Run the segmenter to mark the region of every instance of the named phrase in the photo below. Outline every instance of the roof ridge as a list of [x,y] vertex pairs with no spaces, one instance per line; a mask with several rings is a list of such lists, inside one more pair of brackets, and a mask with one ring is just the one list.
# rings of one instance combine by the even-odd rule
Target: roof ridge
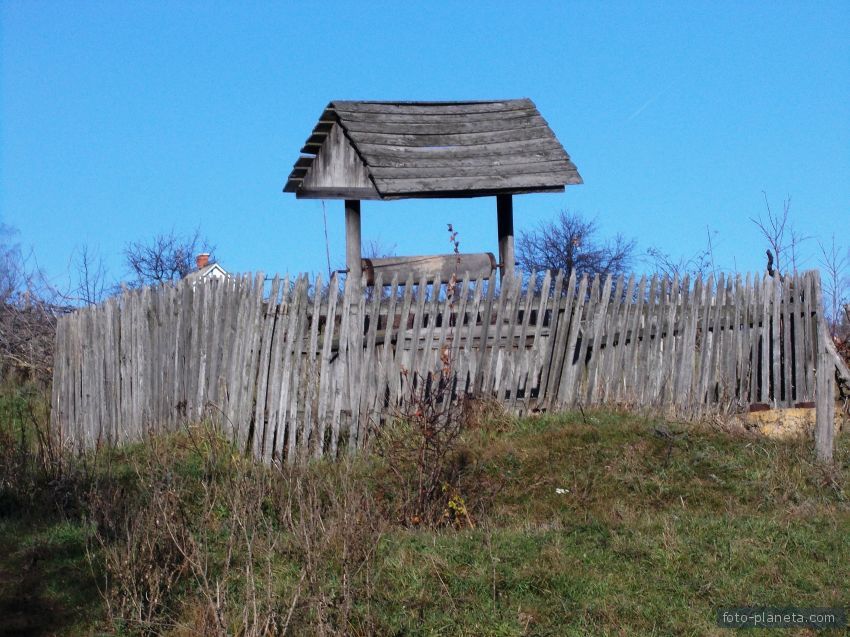
[[454,105],[504,103],[525,100],[531,101],[530,98],[524,97],[519,98],[508,98],[496,99],[474,100],[331,100],[330,105],[339,102],[346,103],[369,104],[392,105]]

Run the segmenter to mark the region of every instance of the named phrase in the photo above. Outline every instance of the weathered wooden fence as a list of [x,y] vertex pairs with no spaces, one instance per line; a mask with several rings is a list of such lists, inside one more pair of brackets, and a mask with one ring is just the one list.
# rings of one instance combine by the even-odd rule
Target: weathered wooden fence
[[64,439],[81,447],[135,439],[214,414],[240,443],[266,461],[337,453],[341,447],[358,448],[370,427],[402,405],[412,386],[438,374],[451,373],[453,395],[494,396],[516,412],[560,409],[576,405],[617,404],[652,406],[696,415],[706,409],[744,409],[752,403],[787,406],[814,401],[824,333],[818,272],[788,277],[724,275],[695,280],[659,277],[577,277],[561,273],[506,279],[498,290],[493,282],[464,280],[451,288],[407,281],[380,282],[361,293],[362,282],[314,279],[247,276],[134,290],[61,319],[57,327],[52,416]]

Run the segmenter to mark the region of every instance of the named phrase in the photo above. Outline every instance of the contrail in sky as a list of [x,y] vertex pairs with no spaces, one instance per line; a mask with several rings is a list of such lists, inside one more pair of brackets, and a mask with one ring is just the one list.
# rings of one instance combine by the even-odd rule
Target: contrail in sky
[[628,117],[626,121],[629,122],[636,118],[638,116],[663,93],[661,91],[654,96],[645,102],[644,104]]

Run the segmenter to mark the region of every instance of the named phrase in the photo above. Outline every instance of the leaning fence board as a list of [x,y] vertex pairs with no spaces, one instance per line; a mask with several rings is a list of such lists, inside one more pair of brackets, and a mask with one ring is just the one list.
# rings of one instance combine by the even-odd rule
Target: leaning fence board
[[337,308],[339,293],[339,285],[336,273],[333,273],[329,281],[328,288],[328,300],[325,320],[321,360],[319,371],[319,396],[317,408],[317,429],[316,442],[313,448],[313,456],[321,457],[324,450],[327,416],[333,394],[329,391],[333,388],[331,366],[332,348],[335,332]]
[[804,297],[803,336],[802,340],[805,350],[804,356],[806,363],[806,383],[808,390],[808,394],[810,398],[816,393],[815,386],[815,372],[817,363],[816,342],[816,330],[812,319],[815,313],[820,311],[821,306],[814,303],[814,277],[804,274],[801,287]]
[[543,340],[542,333],[546,315],[548,303],[550,297],[551,271],[547,270],[540,287],[539,303],[536,310],[535,327],[530,354],[528,369],[528,379],[526,383],[525,403],[527,408],[531,407],[532,392],[534,388],[538,388],[537,404],[539,404],[540,393],[540,379],[543,351]]
[[313,439],[313,434],[315,427],[313,415],[316,410],[317,385],[319,380],[320,351],[319,346],[319,327],[322,304],[328,302],[321,292],[323,283],[321,275],[318,275],[314,283],[312,311],[310,315],[310,332],[305,375],[303,381],[305,385],[304,408],[304,422],[302,435],[300,441],[300,459],[308,457]]
[[392,381],[392,375],[389,368],[393,360],[392,353],[393,349],[394,331],[396,327],[395,318],[395,311],[398,299],[398,274],[396,273],[392,278],[388,302],[388,307],[386,315],[385,336],[384,347],[380,354],[380,363],[378,371],[377,391],[375,398],[375,403],[371,408],[379,414],[387,408],[387,395],[390,390],[388,386]]
[[658,308],[659,304],[657,298],[660,292],[658,275],[653,275],[650,281],[648,297],[644,310],[643,321],[641,328],[641,340],[635,367],[636,378],[635,395],[638,404],[646,404],[648,380],[651,367],[650,362],[652,354],[652,334],[654,325],[657,321]]
[[804,354],[804,334],[803,329],[804,315],[802,309],[802,287],[799,281],[795,281],[790,287],[792,291],[792,303],[791,324],[794,360],[794,401],[799,402],[808,401]]
[[623,391],[623,373],[617,370],[622,370],[626,354],[628,350],[627,340],[632,311],[634,307],[633,298],[636,283],[635,276],[631,275],[620,303],[620,310],[617,322],[616,343],[611,338],[615,348],[610,359],[611,363],[610,368],[606,370],[605,382],[606,386],[604,401],[616,403],[619,399]]
[[[431,287],[430,297],[424,311],[423,322],[427,322],[424,326],[424,332],[422,340],[422,355],[412,370],[419,382],[426,383],[433,369],[432,358],[434,343],[434,336],[441,303],[440,292],[441,284],[435,281]],[[415,350],[419,350],[419,340],[413,339]]]
[[[538,384],[538,395],[536,403],[536,408],[550,408],[555,392],[550,390],[549,377],[553,374],[560,374],[560,369],[554,370],[553,358],[556,352],[556,340],[557,330],[562,323],[559,318],[559,311],[562,295],[562,290],[564,273],[560,269],[555,276],[554,287],[552,295],[551,309],[548,314],[544,313],[539,320],[543,323],[549,316],[548,329],[548,335],[541,336],[542,340],[540,347],[541,357],[538,363],[540,367],[540,378]],[[571,298],[574,289],[568,283],[567,292],[567,299]],[[571,274],[574,280],[575,270]]]
[[[472,351],[472,335],[477,325],[481,311],[481,307],[483,287],[483,279],[478,279],[476,284],[470,309],[461,358],[459,373],[462,380],[464,389],[468,388],[471,393],[475,391],[474,385],[475,381],[475,369],[472,365],[473,352]],[[492,280],[488,285],[493,285]]]
[[292,366],[287,409],[287,428],[286,461],[291,464],[296,458],[298,436],[298,430],[304,424],[299,419],[299,406],[303,407],[304,385],[304,359],[301,355],[305,345],[305,336],[308,332],[308,309],[310,302],[308,295],[308,282],[305,275],[299,302],[298,315],[295,329],[290,335],[293,342],[292,355]]
[[362,440],[365,436],[373,406],[373,396],[377,391],[377,387],[373,380],[376,370],[375,344],[378,324],[380,319],[381,299],[383,288],[383,273],[377,272],[372,300],[368,317],[368,331],[360,377],[360,397],[352,407],[352,411],[357,414],[356,427],[353,437],[353,441],[350,448],[354,450],[360,447]]
[[521,312],[522,318],[518,350],[515,356],[516,362],[510,378],[510,383],[508,388],[510,404],[511,408],[516,409],[520,385],[522,381],[521,377],[526,366],[527,358],[526,340],[530,322],[533,301],[535,300],[534,285],[536,278],[536,274],[532,273],[529,278],[525,299]]
[[651,344],[651,351],[647,373],[647,392],[645,398],[645,404],[656,404],[660,386],[661,377],[663,370],[662,360],[665,340],[664,333],[666,326],[666,320],[672,301],[674,288],[678,285],[678,275],[675,275],[672,281],[666,278],[662,282],[658,303],[654,329],[654,337]]
[[[516,273],[514,280],[514,287],[512,295],[508,302],[509,308],[506,312],[505,321],[506,346],[501,347],[501,339],[499,339],[500,350],[504,356],[502,372],[499,379],[499,386],[496,397],[508,400],[513,395],[509,380],[513,375],[515,364],[516,354],[514,350],[515,336],[516,336],[514,326],[518,325],[521,305],[520,292],[523,286],[523,278],[521,273]],[[521,346],[525,348],[524,341]]]
[[[465,272],[459,289],[455,288],[452,292],[452,304],[457,303],[459,295],[459,305],[454,324],[447,326],[443,333],[448,333],[447,342],[445,346],[447,359],[444,365],[456,375],[454,379],[448,379],[449,382],[459,383],[461,378],[461,366],[458,359],[461,343],[463,339],[464,322],[467,312],[467,307],[469,299],[469,292],[470,276],[469,272]],[[453,392],[449,391],[446,396],[444,408],[453,397]],[[465,384],[465,377],[463,383]]]
[[771,363],[770,357],[771,349],[771,305],[773,301],[773,280],[769,275],[765,274],[762,281],[761,327],[760,352],[761,359],[760,366],[761,385],[760,396],[761,402],[766,404],[770,402],[772,395],[770,391]]
[[626,333],[622,340],[625,350],[623,354],[623,364],[618,368],[620,372],[620,380],[616,382],[618,390],[615,400],[626,403],[634,403],[636,399],[635,386],[636,386],[635,373],[639,342],[639,334],[645,302],[647,278],[643,275],[638,284],[635,301],[631,303],[629,320]]
[[[627,294],[624,288],[626,277],[621,274],[618,278],[614,293],[613,304],[605,331],[606,354],[602,365],[601,372],[600,402],[608,402],[615,389],[609,385],[608,381],[613,375],[613,367],[617,357],[622,350],[619,346],[618,339],[622,333],[622,323],[625,317],[625,312],[628,306],[625,295]],[[629,284],[633,286],[634,276],[629,278]]]
[[482,362],[484,368],[482,371],[483,377],[481,390],[484,395],[488,395],[493,391],[494,375],[496,371],[496,366],[499,359],[498,355],[500,351],[499,345],[502,327],[506,310],[506,305],[511,297],[516,280],[514,275],[508,275],[503,281],[492,326],[492,346],[489,345],[490,335],[486,340],[482,337],[481,349],[487,353]]
[[[512,327],[515,323],[516,309],[520,289],[522,285],[522,273],[516,273],[507,280],[507,289],[502,292],[505,301],[502,307],[501,316],[497,316],[496,325],[491,353],[491,357],[495,364],[491,367],[492,373],[490,377],[490,382],[493,387],[493,394],[496,398],[500,398],[504,373],[508,365],[508,361],[512,347]],[[506,338],[506,345],[502,347],[503,333]],[[500,360],[502,365],[498,364]],[[507,324],[508,328],[504,329]]]
[[481,338],[478,352],[475,361],[475,375],[472,382],[472,392],[474,393],[485,390],[482,386],[484,381],[483,374],[483,370],[486,358],[488,336],[490,329],[496,284],[492,279],[488,281],[487,297],[484,312],[482,316],[482,327]]
[[397,340],[390,370],[391,374],[390,397],[390,405],[397,406],[400,399],[403,386],[402,372],[404,363],[404,348],[403,343],[408,326],[408,321],[413,300],[413,289],[415,281],[411,272],[405,282],[401,310],[398,320],[398,333]]
[[581,328],[583,311],[587,297],[588,275],[583,274],[578,287],[578,292],[573,300],[572,293],[575,283],[575,270],[570,275],[566,288],[568,292],[565,311],[558,319],[556,310],[560,303],[560,299],[556,298],[553,311],[553,320],[559,320],[558,331],[564,336],[558,338],[555,351],[563,350],[558,354],[561,364],[553,363],[554,372],[556,380],[545,389],[552,393],[546,406],[556,406],[571,405],[574,397],[578,395],[575,389],[575,384],[580,378],[580,372],[584,359],[580,356],[574,356]]
[[718,282],[715,304],[712,313],[711,342],[707,372],[707,384],[703,389],[709,393],[704,402],[711,404],[723,400],[723,393],[721,385],[722,377],[722,356],[723,352],[724,328],[727,295],[729,294],[729,278],[721,272]]
[[678,343],[682,338],[677,332],[677,324],[680,330],[684,325],[684,318],[680,313],[683,301],[683,290],[690,290],[689,279],[686,274],[680,286],[678,275],[674,276],[669,299],[669,303],[661,337],[661,358],[657,376],[656,403],[660,405],[672,403],[673,388],[675,384],[676,358]]
[[792,365],[791,338],[791,318],[792,314],[791,307],[792,297],[791,286],[789,282],[783,282],[782,289],[781,321],[782,331],[782,354],[783,404],[787,407],[793,406],[792,389],[792,377],[793,369]]
[[761,400],[760,392],[761,382],[761,364],[760,341],[762,313],[761,309],[762,299],[762,285],[761,276],[756,274],[753,279],[753,298],[754,302],[751,311],[751,317],[752,327],[749,336],[749,340],[751,352],[750,363],[751,370],[749,403],[755,403]]
[[252,443],[255,457],[262,459],[264,450],[263,444],[268,434],[265,425],[266,412],[265,410],[268,388],[270,353],[277,299],[280,285],[280,277],[276,275],[272,280],[269,297],[264,306],[261,340],[255,391],[256,397],[254,419],[254,433]]
[[771,336],[771,348],[770,357],[772,362],[771,369],[771,388],[772,402],[774,407],[778,407],[781,402],[781,352],[780,345],[781,339],[780,316],[781,293],[780,286],[780,277],[773,277],[772,283],[771,326],[770,332]]
[[598,305],[595,313],[589,350],[590,358],[588,365],[588,379],[586,399],[588,404],[594,404],[598,403],[596,390],[598,375],[602,357],[602,337],[605,327],[607,311],[611,296],[612,277],[610,273],[605,279]]
[[733,381],[732,393],[737,399],[737,405],[742,403],[741,396],[744,384],[744,338],[746,334],[747,316],[747,302],[746,291],[748,286],[744,285],[739,273],[735,278],[735,318],[732,328],[734,332],[734,349],[729,352],[730,365],[729,372]]

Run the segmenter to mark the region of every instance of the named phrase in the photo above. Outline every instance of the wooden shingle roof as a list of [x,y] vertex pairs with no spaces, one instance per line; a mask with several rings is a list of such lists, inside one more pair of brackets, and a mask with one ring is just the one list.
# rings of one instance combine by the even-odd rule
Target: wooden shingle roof
[[420,197],[464,197],[535,192],[563,191],[565,186],[583,183],[576,167],[530,99],[469,102],[394,102],[330,101],[303,148],[284,189],[304,198],[386,199]]

